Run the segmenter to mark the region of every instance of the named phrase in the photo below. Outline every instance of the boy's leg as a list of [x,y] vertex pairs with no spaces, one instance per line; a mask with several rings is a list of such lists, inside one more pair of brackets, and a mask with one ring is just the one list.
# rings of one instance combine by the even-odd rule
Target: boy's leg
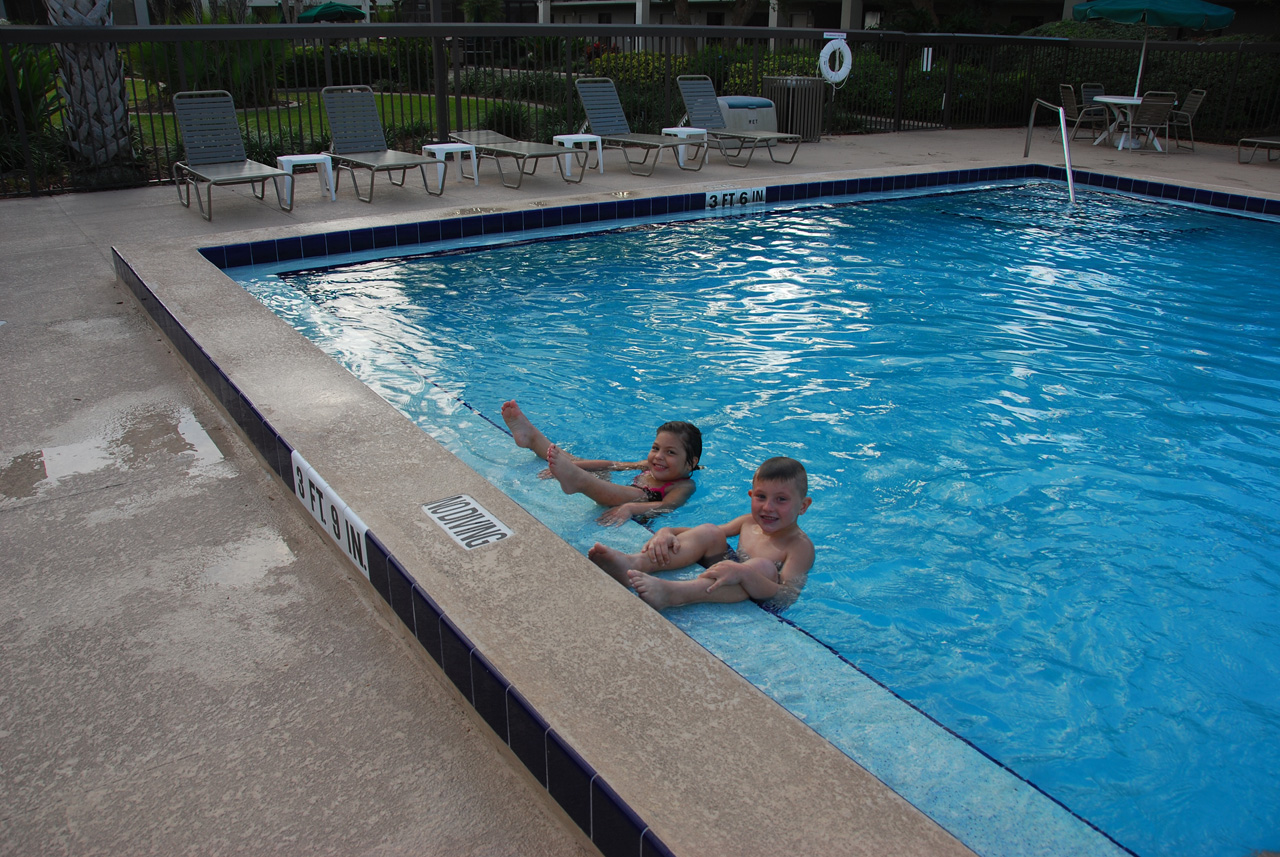
[[667,580],[636,570],[632,570],[628,572],[629,582],[645,602],[656,609],[704,602],[719,603],[732,603],[747,600],[749,596],[738,584],[725,585],[708,592],[711,580],[701,577],[685,580]]
[[625,503],[642,501],[647,496],[643,490],[633,486],[614,483],[598,478],[592,473],[581,468],[573,458],[552,443],[547,450],[547,460],[552,474],[560,483],[562,490],[568,494],[581,493],[603,506],[617,506]]
[[720,528],[713,524],[704,524],[680,533],[677,537],[677,548],[666,562],[657,563],[643,552],[627,554],[599,543],[595,544],[588,552],[588,557],[612,577],[625,585],[631,585],[627,575],[628,571],[633,569],[645,572],[669,570],[687,567],[707,558],[721,555],[727,548],[727,543]]
[[502,404],[501,412],[504,421],[512,433],[517,446],[529,449],[541,458],[546,459],[550,443],[543,433],[534,426],[523,413],[516,401],[512,400]]

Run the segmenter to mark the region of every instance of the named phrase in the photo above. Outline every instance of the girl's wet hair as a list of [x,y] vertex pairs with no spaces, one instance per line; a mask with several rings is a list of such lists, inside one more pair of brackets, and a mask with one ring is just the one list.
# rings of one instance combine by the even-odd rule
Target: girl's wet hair
[[[658,427],[655,434],[665,432],[675,435],[680,441],[685,451],[687,460],[691,463],[700,460],[702,453],[702,438],[700,430],[693,424],[683,421],[669,421]],[[695,465],[689,469],[695,470],[700,468]]]

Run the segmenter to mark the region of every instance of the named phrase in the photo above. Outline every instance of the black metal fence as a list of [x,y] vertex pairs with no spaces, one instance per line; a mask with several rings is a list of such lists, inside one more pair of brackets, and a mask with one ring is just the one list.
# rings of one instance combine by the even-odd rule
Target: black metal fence
[[[585,121],[572,82],[583,75],[615,79],[634,131],[650,132],[679,123],[684,111],[675,80],[682,73],[708,74],[721,95],[769,95],[781,78],[807,95],[778,104],[783,129],[816,117],[824,134],[850,134],[935,128],[1017,127],[1025,123],[1035,98],[1058,101],[1058,83],[1100,82],[1112,93],[1132,93],[1141,43],[866,31],[848,33],[852,73],[838,89],[816,78],[823,33],[804,29],[717,29],[672,27],[462,24],[314,24],[168,27],[0,27],[4,87],[0,92],[0,197],[164,182],[182,150],[170,103],[174,92],[225,88],[236,98],[250,158],[270,163],[279,154],[322,151],[327,130],[318,90],[327,85],[365,83],[377,92],[390,146],[407,149],[447,138],[451,130],[489,128],[520,138],[547,141],[555,134],[577,131]],[[1227,142],[1280,128],[1280,44],[1171,42],[1149,44],[1142,89],[1210,92],[1194,123],[1197,140]]]

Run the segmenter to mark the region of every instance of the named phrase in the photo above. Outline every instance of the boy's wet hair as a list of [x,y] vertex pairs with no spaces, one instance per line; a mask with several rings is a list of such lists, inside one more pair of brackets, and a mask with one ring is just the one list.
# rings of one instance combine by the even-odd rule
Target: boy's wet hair
[[[683,421],[669,421],[658,427],[655,434],[665,432],[675,435],[680,441],[686,453],[686,460],[692,463],[700,460],[702,453],[702,438],[700,430],[693,424]],[[700,468],[694,466],[690,470]]]
[[801,497],[807,496],[807,471],[799,461],[788,457],[774,457],[768,459],[760,465],[754,475],[753,482],[766,481],[793,482],[797,488]]

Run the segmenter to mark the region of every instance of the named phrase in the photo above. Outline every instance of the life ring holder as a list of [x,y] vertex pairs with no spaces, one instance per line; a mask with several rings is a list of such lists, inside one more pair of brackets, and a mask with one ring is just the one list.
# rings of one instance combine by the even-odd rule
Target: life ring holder
[[[824,79],[834,87],[838,88],[847,80],[852,68],[852,53],[846,41],[842,38],[837,38],[827,42],[820,55],[818,64],[820,73]],[[834,54],[839,56],[839,64],[834,69],[831,65],[831,59]]]

